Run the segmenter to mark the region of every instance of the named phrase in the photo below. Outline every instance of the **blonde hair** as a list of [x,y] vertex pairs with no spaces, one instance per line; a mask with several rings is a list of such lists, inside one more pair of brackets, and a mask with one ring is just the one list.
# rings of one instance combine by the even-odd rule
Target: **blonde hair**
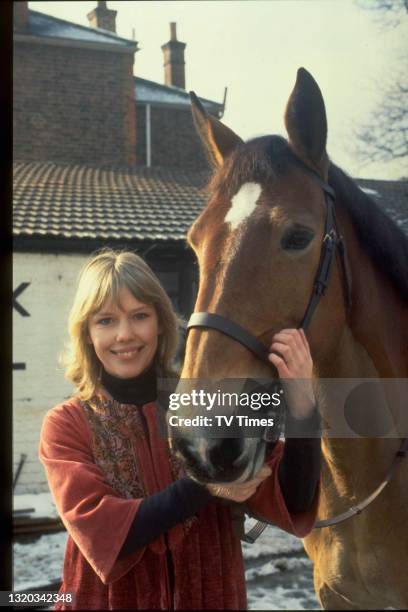
[[76,294],[69,316],[68,326],[70,339],[68,346],[61,359],[64,366],[66,378],[75,384],[78,398],[86,401],[95,395],[100,378],[101,364],[95,353],[93,345],[88,342],[88,323],[90,315],[98,311],[108,302],[118,303],[120,289],[126,287],[141,302],[154,306],[157,314],[161,332],[158,339],[158,346],[155,357],[157,375],[162,377],[175,375],[172,365],[178,342],[178,320],[169,298],[154,273],[141,257],[129,251],[117,251],[110,249],[104,249],[96,254],[81,270]]

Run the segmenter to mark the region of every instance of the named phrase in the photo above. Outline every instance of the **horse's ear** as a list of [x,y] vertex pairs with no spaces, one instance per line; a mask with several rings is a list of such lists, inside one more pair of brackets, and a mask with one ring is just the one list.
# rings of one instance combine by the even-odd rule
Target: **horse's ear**
[[299,68],[295,85],[287,104],[285,116],[285,123],[291,147],[298,156],[305,161],[309,161],[319,170],[326,172],[327,168],[326,142],[327,138],[327,123],[325,107],[321,91],[311,74],[303,68]]
[[205,147],[206,151],[211,163],[216,166],[221,166],[225,158],[234,148],[244,141],[230,129],[214,117],[208,114],[197,97],[194,92],[190,92],[193,120],[198,133]]

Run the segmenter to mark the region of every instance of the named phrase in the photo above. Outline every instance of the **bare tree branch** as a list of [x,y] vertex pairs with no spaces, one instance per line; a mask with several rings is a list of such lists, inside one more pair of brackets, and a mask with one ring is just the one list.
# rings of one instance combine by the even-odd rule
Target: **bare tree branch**
[[358,7],[362,9],[372,11],[375,19],[380,25],[386,28],[393,28],[398,26],[406,17],[408,13],[408,0],[355,0]]
[[[367,118],[365,122],[353,130],[357,143],[354,148],[354,152],[364,165],[373,162],[386,162],[397,159],[408,159],[408,107],[407,103],[408,83],[406,66],[407,58],[402,56],[398,58],[398,64],[404,67],[399,71],[392,69],[386,82],[377,83],[375,88],[376,92],[380,92],[381,97],[376,108]],[[408,0],[356,0],[356,4],[361,8],[372,11],[377,17],[382,27],[396,27],[407,21],[408,15]]]

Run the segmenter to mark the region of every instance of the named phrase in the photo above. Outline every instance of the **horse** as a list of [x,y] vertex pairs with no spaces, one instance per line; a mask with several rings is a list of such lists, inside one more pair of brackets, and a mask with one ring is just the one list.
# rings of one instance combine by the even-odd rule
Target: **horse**
[[[408,371],[408,308],[408,244],[405,235],[346,173],[330,161],[326,151],[327,121],[323,95],[311,74],[301,67],[286,107],[285,124],[289,140],[275,134],[245,141],[203,109],[195,95],[191,94],[194,124],[215,170],[207,187],[208,203],[188,233],[188,242],[196,254],[200,273],[198,293],[194,311],[218,316],[249,332],[262,345],[269,346],[273,335],[282,328],[299,327],[308,306],[327,233],[327,194],[334,189],[336,226],[348,251],[331,266],[331,276],[314,307],[307,333],[314,361],[314,377],[319,384],[329,379],[406,379]],[[364,511],[343,522],[311,531],[302,542],[314,566],[314,588],[323,609],[408,608],[408,460],[399,463],[389,483]],[[384,477],[401,445],[401,437],[368,436],[346,437],[325,436],[323,430],[321,482],[318,515],[320,520],[342,512],[371,494]],[[278,378],[275,369],[218,325],[190,325],[181,380],[243,378],[263,379]],[[266,442],[262,439],[247,438],[235,449],[229,439],[204,440],[199,437],[188,437],[182,426],[177,431],[176,445],[187,466],[208,481],[241,481],[251,478],[265,456]],[[344,410],[335,394],[327,388],[319,407],[324,422],[327,409]],[[401,410],[401,399],[396,396],[390,412]],[[189,413],[189,406],[179,409],[179,416]]]

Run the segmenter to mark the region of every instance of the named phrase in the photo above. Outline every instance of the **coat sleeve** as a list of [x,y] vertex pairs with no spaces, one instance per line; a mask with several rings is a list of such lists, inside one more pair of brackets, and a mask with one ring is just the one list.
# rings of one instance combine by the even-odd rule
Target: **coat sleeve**
[[289,512],[286,506],[279,482],[279,464],[282,459],[284,444],[282,441],[278,441],[266,461],[272,471],[271,475],[262,482],[253,496],[246,501],[246,506],[251,515],[261,520],[272,523],[284,530],[300,538],[304,537],[312,530],[317,517],[317,510],[318,506],[320,485],[319,484],[311,507],[305,512],[294,514]]
[[119,496],[105,481],[103,473],[93,460],[91,449],[91,433],[85,416],[72,405],[59,405],[48,413],[43,422],[40,439],[39,457],[45,469],[50,489],[63,524],[85,558],[105,585],[120,579],[136,563],[142,558],[145,547],[117,561],[117,558],[135,516],[143,499],[126,499]]

